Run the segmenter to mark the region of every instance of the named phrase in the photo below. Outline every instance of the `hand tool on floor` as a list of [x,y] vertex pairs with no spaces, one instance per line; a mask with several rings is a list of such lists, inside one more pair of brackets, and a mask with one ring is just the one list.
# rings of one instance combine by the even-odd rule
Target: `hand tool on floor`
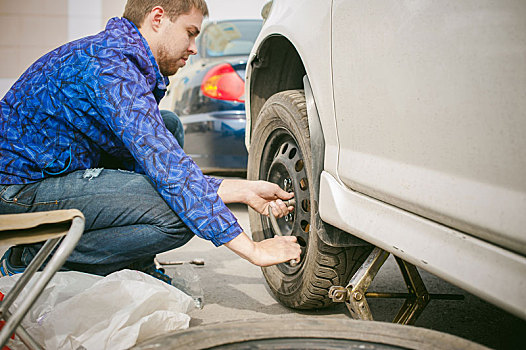
[[160,266],[177,265],[181,265],[185,263],[191,264],[199,266],[203,266],[206,264],[205,263],[204,259],[199,258],[195,258],[195,259],[188,261],[157,261],[157,262]]
[[[276,218],[273,213],[272,210],[271,206],[269,205],[268,209],[270,221],[273,229],[274,233],[279,236],[283,236],[278,224]],[[295,206],[296,202],[294,198],[291,199],[284,202],[287,207],[291,206]],[[297,264],[296,260],[293,259],[288,262],[291,267],[295,267]]]

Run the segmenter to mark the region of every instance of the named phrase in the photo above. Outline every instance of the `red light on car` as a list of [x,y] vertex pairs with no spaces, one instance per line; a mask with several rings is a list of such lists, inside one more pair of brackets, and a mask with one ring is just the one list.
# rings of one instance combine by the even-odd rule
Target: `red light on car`
[[243,80],[229,63],[225,63],[212,68],[205,76],[201,85],[201,90],[205,96],[216,99],[233,101],[244,102],[244,92],[245,84]]

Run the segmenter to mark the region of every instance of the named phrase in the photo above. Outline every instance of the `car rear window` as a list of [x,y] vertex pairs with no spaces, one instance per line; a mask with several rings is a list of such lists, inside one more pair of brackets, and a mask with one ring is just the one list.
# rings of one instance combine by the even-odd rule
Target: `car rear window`
[[204,57],[235,56],[241,56],[249,54],[258,35],[262,26],[262,21],[258,20],[240,20],[238,21],[224,21],[211,23],[206,26],[201,38],[202,46],[201,51]]

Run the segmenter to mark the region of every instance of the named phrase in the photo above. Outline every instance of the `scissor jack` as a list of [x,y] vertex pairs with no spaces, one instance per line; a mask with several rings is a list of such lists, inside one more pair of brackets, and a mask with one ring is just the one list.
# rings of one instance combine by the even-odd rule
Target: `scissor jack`
[[414,265],[413,265],[395,256],[396,261],[399,267],[407,287],[409,293],[384,293],[366,292],[375,277],[391,253],[376,247],[350,280],[346,287],[338,286],[332,286],[329,291],[329,297],[335,302],[345,302],[353,319],[368,320],[374,320],[366,298],[406,298],[405,302],[394,319],[392,323],[407,324],[414,324],[431,299],[454,300],[464,300],[464,295],[448,294],[429,294],[417,269]]

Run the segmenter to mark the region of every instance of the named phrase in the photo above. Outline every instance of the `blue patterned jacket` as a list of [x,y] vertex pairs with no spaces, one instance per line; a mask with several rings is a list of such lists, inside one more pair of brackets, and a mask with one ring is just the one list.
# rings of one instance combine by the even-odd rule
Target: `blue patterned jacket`
[[161,75],[157,64],[147,43],[133,23],[125,19],[112,18],[102,33],[65,44],[37,60],[17,81],[0,102],[0,184],[26,184],[78,170],[97,167],[103,151],[128,162],[130,170],[147,174],[158,191],[170,206],[196,235],[212,241],[217,246],[229,241],[243,231],[236,219],[217,194],[220,180],[205,176],[191,159],[183,151],[172,134],[165,128],[157,105],[166,92],[167,79]]

